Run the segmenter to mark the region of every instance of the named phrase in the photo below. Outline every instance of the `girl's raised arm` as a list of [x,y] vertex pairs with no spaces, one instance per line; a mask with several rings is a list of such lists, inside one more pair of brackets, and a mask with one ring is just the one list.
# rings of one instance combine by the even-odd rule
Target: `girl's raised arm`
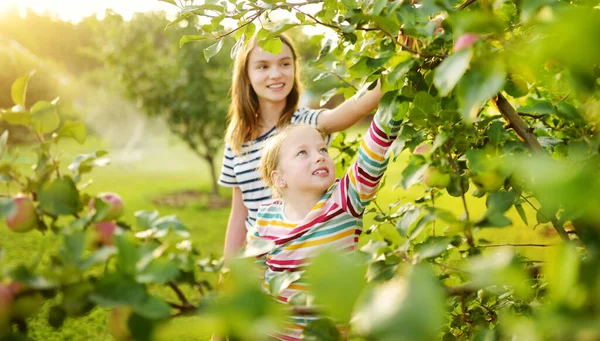
[[[349,168],[347,172],[340,181],[339,191],[334,194],[334,198],[343,208],[347,212],[355,216],[360,216],[363,212],[367,204],[374,198],[379,186],[382,177],[387,168],[389,159],[389,155],[386,156],[388,150],[397,136],[401,126],[402,121],[394,121],[392,118],[387,121],[380,114],[376,114],[367,132],[363,138],[359,149],[357,159]],[[389,128],[389,134],[386,133],[387,128]]]
[[334,109],[325,111],[321,113],[318,119],[317,126],[328,134],[339,131],[345,130],[373,111],[378,105],[383,94],[380,87],[380,83],[378,80],[376,87],[358,98],[354,96],[344,102]]

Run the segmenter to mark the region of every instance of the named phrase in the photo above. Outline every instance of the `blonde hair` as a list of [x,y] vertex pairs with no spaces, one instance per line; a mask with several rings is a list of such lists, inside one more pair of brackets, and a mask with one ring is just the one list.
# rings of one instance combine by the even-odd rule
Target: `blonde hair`
[[323,130],[306,124],[294,124],[287,126],[271,137],[263,149],[263,153],[260,160],[258,169],[262,179],[273,191],[273,197],[283,197],[281,190],[274,183],[271,175],[273,171],[277,170],[280,160],[281,148],[292,130],[301,127],[309,127],[318,132],[325,142],[328,135]]
[[[258,98],[256,93],[252,87],[248,74],[248,64],[249,56],[252,51],[258,44],[256,36],[248,42],[244,48],[239,51],[234,64],[231,92],[231,102],[228,113],[228,126],[226,132],[225,140],[230,144],[232,150],[239,155],[244,142],[250,141],[257,138],[260,131],[258,114],[260,110]],[[286,100],[286,105],[281,115],[277,124],[277,128],[281,128],[287,126],[290,122],[294,112],[297,110],[301,90],[301,86],[299,80],[299,65],[296,50],[291,40],[286,36],[282,34],[277,37],[289,47],[292,53],[294,66],[294,79],[293,86]]]

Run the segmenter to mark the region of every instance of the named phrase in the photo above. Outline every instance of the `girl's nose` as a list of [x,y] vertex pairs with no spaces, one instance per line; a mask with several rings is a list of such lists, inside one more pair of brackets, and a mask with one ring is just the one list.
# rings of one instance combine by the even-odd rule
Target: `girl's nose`
[[279,78],[281,75],[281,69],[280,71],[279,67],[275,67],[271,68],[269,75],[270,78],[275,79]]

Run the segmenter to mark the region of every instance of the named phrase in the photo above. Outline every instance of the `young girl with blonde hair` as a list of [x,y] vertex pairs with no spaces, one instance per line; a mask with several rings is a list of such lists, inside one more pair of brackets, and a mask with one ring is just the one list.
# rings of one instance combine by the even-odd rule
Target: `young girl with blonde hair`
[[276,55],[267,52],[258,46],[256,38],[250,40],[246,46],[238,53],[234,65],[229,114],[229,122],[226,134],[226,144],[219,184],[233,188],[232,197],[232,207],[227,227],[224,252],[226,258],[236,255],[244,244],[246,232],[255,222],[259,205],[272,198],[271,188],[264,183],[257,170],[264,145],[276,132],[291,124],[307,124],[317,127],[327,134],[343,130],[351,126],[376,108],[382,96],[379,85],[359,98],[351,98],[332,110],[315,110],[298,107],[301,89],[299,81],[298,58],[294,45],[285,35],[281,35],[282,51]]
[[[260,165],[261,174],[266,183],[274,189],[278,197],[260,205],[256,223],[248,232],[248,245],[264,239],[274,245],[273,249],[257,258],[264,271],[262,286],[269,293],[269,283],[276,276],[286,271],[300,273],[300,279],[281,291],[275,300],[286,305],[290,298],[299,293],[309,293],[309,288],[302,278],[304,267],[316,253],[329,249],[351,251],[355,249],[362,227],[362,215],[367,204],[374,198],[388,163],[387,151],[395,140],[401,123],[390,118],[387,122],[380,114],[376,114],[360,146],[357,159],[342,178],[336,181],[334,163],[327,151],[326,135],[313,127],[306,125],[288,126],[270,140],[264,149]],[[307,324],[320,317],[317,315],[292,316],[284,329],[270,335],[273,339],[289,341],[300,340]]]

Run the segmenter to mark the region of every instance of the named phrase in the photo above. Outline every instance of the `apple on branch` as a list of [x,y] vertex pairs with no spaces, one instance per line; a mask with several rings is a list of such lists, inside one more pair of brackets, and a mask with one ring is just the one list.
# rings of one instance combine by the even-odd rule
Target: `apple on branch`
[[13,202],[16,208],[7,216],[6,220],[8,228],[15,232],[27,232],[38,226],[38,216],[32,200],[23,194],[18,194],[13,198]]
[[431,188],[435,188],[444,189],[450,184],[451,178],[450,174],[442,172],[435,167],[429,166],[426,171],[423,178],[426,185]]
[[479,34],[470,33],[466,33],[458,37],[458,38],[455,42],[453,48],[453,52],[457,52],[464,49],[469,48],[473,45],[479,40],[480,36]]
[[107,325],[109,333],[118,341],[122,341],[133,340],[128,326],[128,321],[132,313],[132,307],[115,307],[109,317]]
[[103,221],[108,221],[117,219],[123,215],[124,209],[124,204],[121,198],[117,193],[109,192],[103,192],[98,194],[95,198],[92,198],[89,203],[89,210],[94,212],[95,208],[95,200],[99,199],[106,204],[110,206],[110,209],[106,215],[100,219]]
[[121,228],[115,223],[111,221],[102,221],[94,224],[97,244],[103,246],[114,245],[113,239],[115,232]]

